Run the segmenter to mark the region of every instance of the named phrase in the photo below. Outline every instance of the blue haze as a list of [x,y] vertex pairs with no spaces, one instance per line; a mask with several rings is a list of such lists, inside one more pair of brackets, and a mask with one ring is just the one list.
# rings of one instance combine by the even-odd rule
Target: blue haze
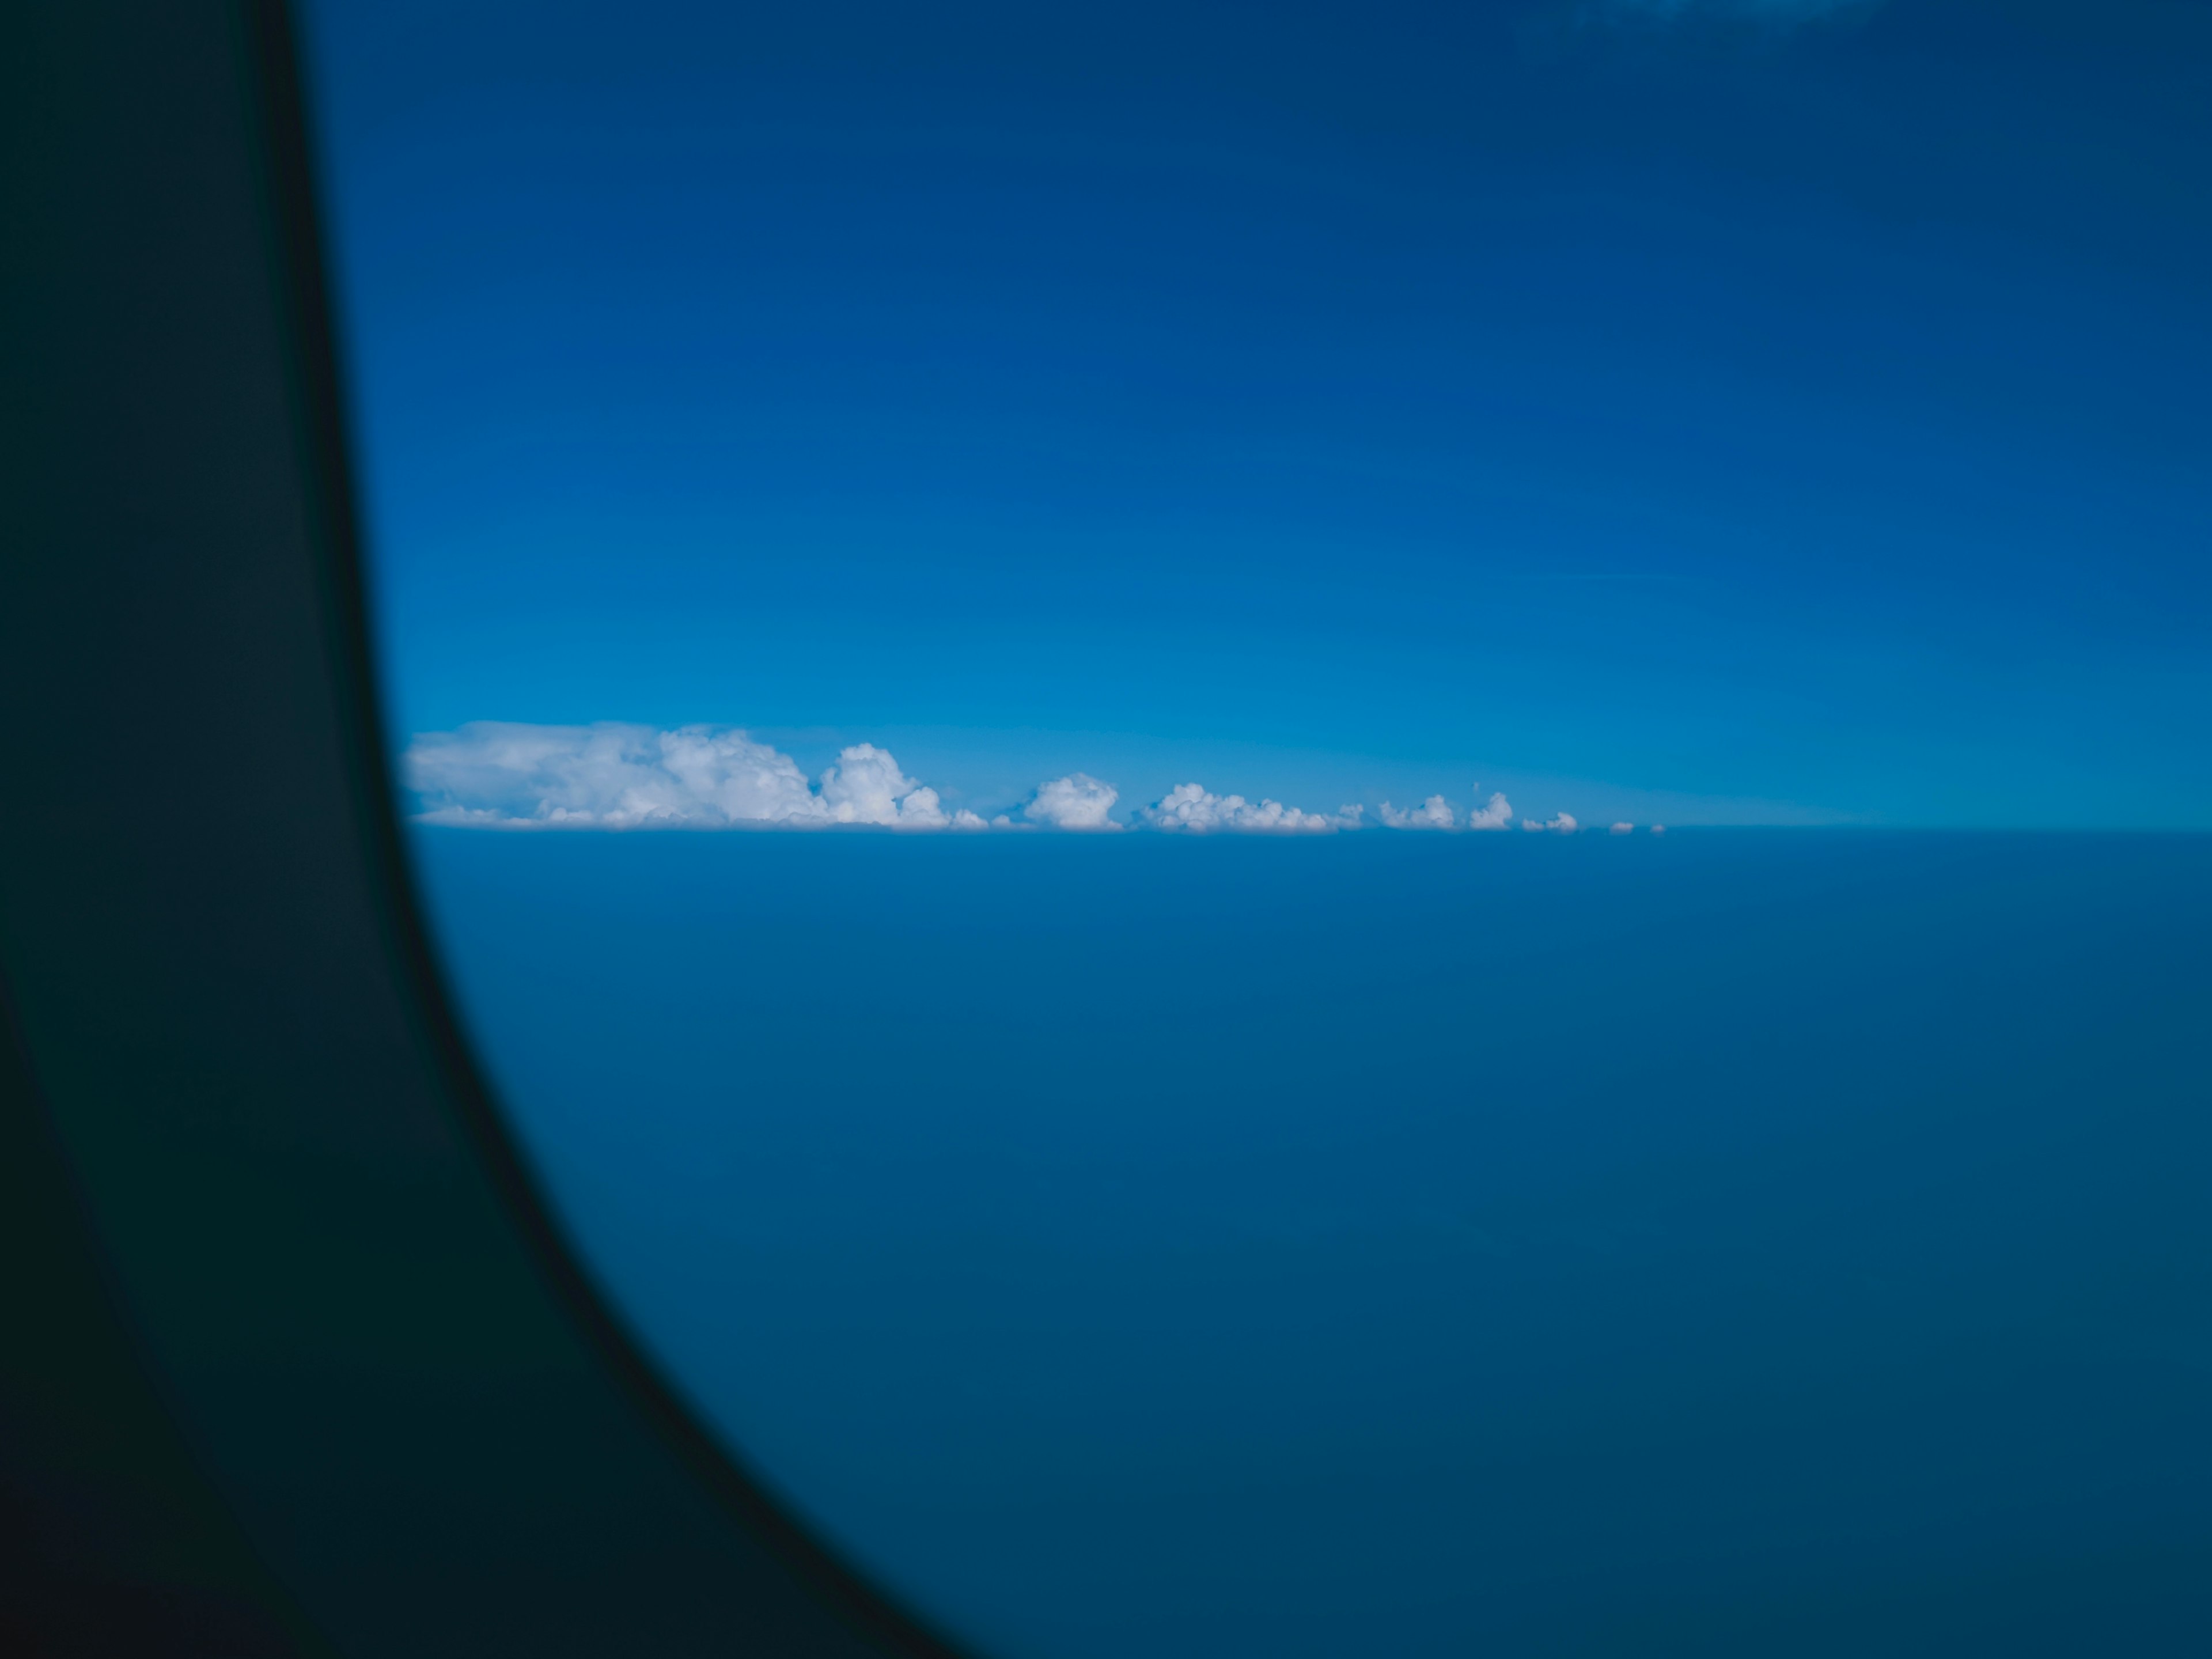
[[2184,1656],[2211,1629],[2212,1204],[2212,838],[1781,830],[1633,838],[1342,836],[1326,840],[419,832],[416,847],[469,1018],[562,1213],[649,1346],[740,1453],[903,1596],[1000,1659],[1446,1659],[1446,1656]]

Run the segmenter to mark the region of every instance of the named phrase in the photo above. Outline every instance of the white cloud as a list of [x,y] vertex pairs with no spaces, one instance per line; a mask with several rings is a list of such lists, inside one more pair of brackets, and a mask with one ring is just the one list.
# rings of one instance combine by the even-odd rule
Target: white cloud
[[[1431,796],[1416,808],[1400,810],[1386,800],[1377,811],[1383,824],[1395,829],[1419,830],[1451,830],[1462,827],[1455,811],[1442,794]],[[1493,792],[1486,803],[1470,810],[1463,827],[1475,831],[1510,829],[1513,817],[1511,805],[1504,793]]]
[[939,793],[903,775],[890,752],[865,743],[842,750],[839,762],[823,773],[819,797],[836,823],[875,824],[908,829],[948,828],[953,820],[943,811]]
[[[669,730],[616,721],[570,726],[486,721],[414,737],[399,763],[423,823],[497,829],[587,829],[872,826],[908,831],[1118,831],[1116,788],[1081,771],[1041,783],[1027,803],[988,819],[970,809],[948,810],[939,792],[903,772],[891,752],[869,743],[849,745],[813,781],[788,756],[735,728],[696,725]],[[1137,823],[1164,830],[1189,833],[1323,834],[1364,825],[1364,808],[1350,804],[1328,815],[1211,791],[1189,781],[1139,813]],[[1376,817],[1399,830],[1504,830],[1512,823],[1512,805],[1496,791],[1463,817],[1441,793],[1405,810],[1383,801]],[[1563,811],[1547,822],[1522,819],[1525,830],[1573,834],[1580,826]]]
[[500,828],[599,828],[875,825],[908,830],[953,827],[937,793],[903,774],[890,752],[868,744],[848,746],[813,787],[790,757],[735,729],[692,726],[669,731],[610,721],[581,727],[474,721],[453,732],[418,734],[401,758],[403,781],[419,797],[424,822]]
[[1441,793],[1431,797],[1419,806],[1411,809],[1398,809],[1386,799],[1378,807],[1378,816],[1387,827],[1403,830],[1449,830],[1456,827],[1457,820],[1454,811]]
[[1650,833],[1655,836],[1663,836],[1667,833],[1665,824],[1655,823],[1651,826]]
[[1616,836],[1626,836],[1633,832],[1634,825],[1630,822],[1619,822],[1610,825],[1610,834]]
[[1088,831],[1117,831],[1121,826],[1109,816],[1119,793],[1112,786],[1079,772],[1039,785],[1034,798],[1021,809],[1024,817],[1033,823],[1066,830]]
[[1285,806],[1270,799],[1254,805],[1240,795],[1216,796],[1194,782],[1176,786],[1167,796],[1141,813],[1143,821],[1158,829],[1202,834],[1218,830],[1236,833],[1329,833],[1343,827],[1357,827],[1362,809],[1350,806],[1334,817]]

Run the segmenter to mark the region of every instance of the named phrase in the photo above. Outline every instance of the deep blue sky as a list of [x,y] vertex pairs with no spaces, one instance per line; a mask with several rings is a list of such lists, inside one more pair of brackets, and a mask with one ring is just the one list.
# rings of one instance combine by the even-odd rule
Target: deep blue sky
[[482,719],[744,726],[817,767],[839,743],[874,739],[955,804],[993,810],[1073,768],[1112,780],[1135,805],[1186,779],[1309,806],[1504,785],[1525,812],[1737,821],[1840,817],[1894,823],[2212,825],[2212,8],[2167,0],[1895,0],[1778,22],[1802,6],[1493,4],[511,5],[317,0],[307,8],[395,727],[405,733]]

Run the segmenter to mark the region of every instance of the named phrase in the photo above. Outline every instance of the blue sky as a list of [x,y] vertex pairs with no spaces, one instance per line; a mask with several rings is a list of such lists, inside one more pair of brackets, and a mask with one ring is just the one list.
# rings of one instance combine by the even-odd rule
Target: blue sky
[[1083,773],[1113,783],[1122,817],[1188,781],[1317,811],[1504,789],[1534,819],[2212,827],[2212,9],[2157,1],[1790,5],[1751,0],[1410,5],[507,6],[316,0],[308,10],[392,723],[401,735],[491,722],[744,729],[814,779],[855,744],[878,744],[952,811],[1018,814],[1042,780]]

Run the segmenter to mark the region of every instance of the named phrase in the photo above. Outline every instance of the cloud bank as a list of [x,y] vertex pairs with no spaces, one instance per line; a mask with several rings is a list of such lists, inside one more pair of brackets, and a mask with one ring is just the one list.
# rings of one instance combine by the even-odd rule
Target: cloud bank
[[[905,774],[890,751],[867,742],[843,747],[834,763],[811,780],[790,757],[735,728],[696,725],[669,730],[618,721],[568,726],[483,720],[415,737],[399,760],[403,783],[415,798],[418,822],[507,830],[585,830],[875,827],[901,831],[999,831],[1118,832],[1127,827],[1111,815],[1121,797],[1114,786],[1081,771],[1040,783],[1027,801],[988,820],[971,810],[948,811],[937,790]],[[1313,835],[1363,827],[1365,809],[1349,804],[1328,815],[1235,794],[1219,795],[1188,781],[1135,814],[1135,825],[1167,833]],[[1441,793],[1405,810],[1383,801],[1376,816],[1389,829],[1452,831],[1509,829],[1514,815],[1505,794],[1495,792],[1462,816]],[[1573,833],[1577,821],[1564,811],[1547,822],[1522,819],[1524,830]]]
[[[810,781],[789,757],[738,730],[701,725],[667,730],[614,721],[574,726],[486,721],[469,723],[453,732],[417,734],[400,759],[402,782],[419,800],[421,822],[505,829],[780,828],[805,829],[871,826],[911,831],[984,830],[985,820],[971,811],[947,812],[937,791],[905,775],[890,752],[869,743],[847,746],[816,781]],[[1100,828],[1115,798],[1113,789],[1080,774],[1042,785],[1024,812],[1031,822],[1066,828]]]

